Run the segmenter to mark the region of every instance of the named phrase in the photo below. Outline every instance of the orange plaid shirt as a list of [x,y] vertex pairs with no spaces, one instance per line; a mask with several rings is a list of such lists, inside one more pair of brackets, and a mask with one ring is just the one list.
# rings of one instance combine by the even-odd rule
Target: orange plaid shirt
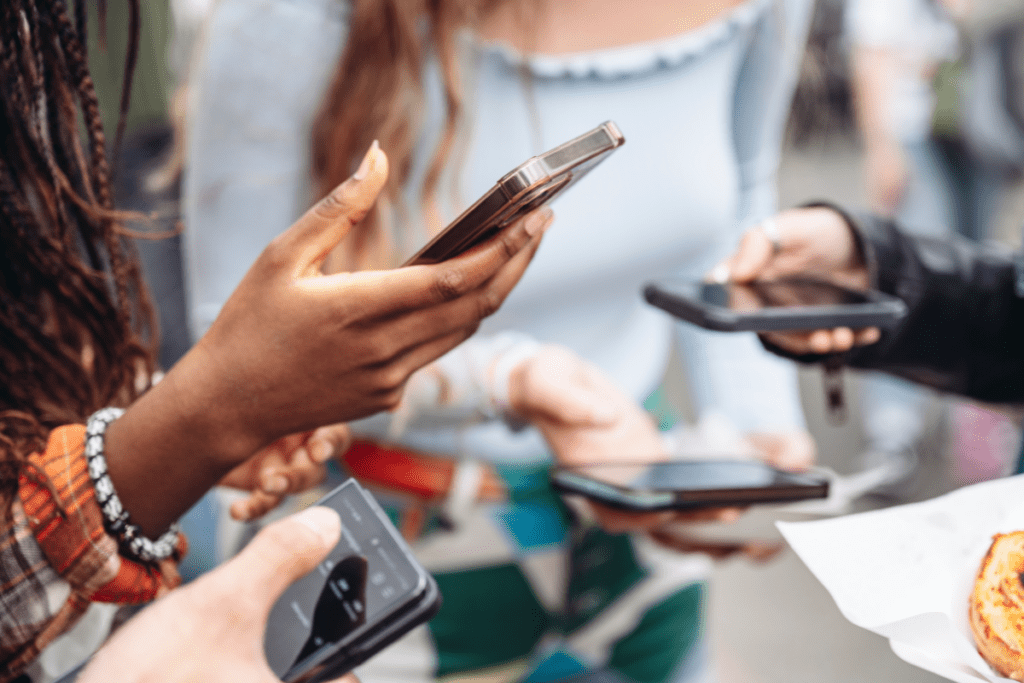
[[1,519],[0,538],[0,683],[16,678],[52,640],[72,627],[92,602],[135,604],[149,601],[181,583],[175,564],[185,552],[184,536],[180,536],[175,557],[150,565],[120,556],[116,540],[106,533],[84,453],[85,426],[68,424],[51,432],[45,452],[31,455],[20,474],[19,495]]

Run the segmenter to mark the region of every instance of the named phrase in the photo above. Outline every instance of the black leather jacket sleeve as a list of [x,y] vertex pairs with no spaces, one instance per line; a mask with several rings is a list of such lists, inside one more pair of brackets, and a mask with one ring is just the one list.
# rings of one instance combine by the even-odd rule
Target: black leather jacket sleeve
[[1024,278],[1021,257],[995,245],[974,243],[959,239],[939,240],[909,237],[890,221],[875,218],[845,216],[859,238],[876,288],[901,298],[908,304],[909,314],[898,327],[884,333],[879,343],[852,350],[843,359],[848,366],[878,370],[938,389],[989,402],[1024,403]]

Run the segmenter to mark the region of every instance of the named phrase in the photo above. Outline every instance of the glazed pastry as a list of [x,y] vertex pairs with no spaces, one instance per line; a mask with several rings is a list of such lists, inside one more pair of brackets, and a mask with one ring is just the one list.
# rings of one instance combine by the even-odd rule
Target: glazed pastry
[[970,623],[979,652],[998,674],[1024,682],[1024,582],[1024,530],[1007,534],[995,534],[990,548],[981,565],[970,600]]

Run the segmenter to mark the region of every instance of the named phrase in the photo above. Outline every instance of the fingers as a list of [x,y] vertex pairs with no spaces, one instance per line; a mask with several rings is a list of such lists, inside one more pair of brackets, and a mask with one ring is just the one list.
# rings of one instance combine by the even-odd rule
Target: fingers
[[387,181],[388,173],[388,159],[375,140],[356,173],[310,209],[287,231],[274,242],[283,249],[285,257],[289,259],[291,278],[315,275],[326,256],[370,210]]
[[271,524],[261,530],[243,550],[223,568],[219,575],[220,579],[234,585],[238,594],[249,595],[255,600],[261,613],[256,615],[264,618],[285,588],[315,568],[337,544],[341,531],[341,521],[337,513],[327,507],[315,506]]
[[238,521],[250,521],[263,516],[278,506],[285,497],[281,495],[269,494],[262,491],[256,491],[251,493],[244,499],[232,502],[229,511],[231,517]]
[[879,328],[867,328],[855,331],[844,327],[829,330],[825,329],[810,331],[802,331],[767,333],[763,335],[770,342],[793,354],[815,354],[822,355],[849,351],[855,346],[868,345],[879,341],[881,334]]
[[580,383],[559,383],[547,377],[540,377],[530,382],[530,395],[527,401],[530,409],[564,425],[579,427],[600,427],[612,425],[622,413],[610,401],[608,396]]
[[[389,271],[369,271],[339,274],[303,281],[302,287],[324,293],[324,305],[343,305],[351,300],[360,302],[360,312],[371,311],[374,318],[386,318],[413,311],[420,311],[469,297],[475,298],[478,309],[470,312],[475,323],[495,310],[521,276],[539,245],[540,238],[552,221],[550,209],[542,208],[515,223],[491,240],[453,259],[439,264],[412,266]],[[337,297],[338,287],[346,289],[350,296]]]
[[335,457],[343,455],[348,449],[352,440],[351,432],[346,423],[339,424],[322,427],[315,430],[308,440],[306,447],[313,462],[322,464]]
[[747,440],[754,446],[760,459],[773,466],[792,471],[799,471],[806,470],[816,461],[817,449],[814,439],[806,432],[801,430],[786,432],[765,432],[751,433],[746,435]]
[[712,277],[721,282],[731,280],[737,282],[748,282],[756,279],[770,264],[775,254],[775,249],[772,243],[762,230],[753,229],[747,231],[741,239],[736,252],[732,257],[712,270]]

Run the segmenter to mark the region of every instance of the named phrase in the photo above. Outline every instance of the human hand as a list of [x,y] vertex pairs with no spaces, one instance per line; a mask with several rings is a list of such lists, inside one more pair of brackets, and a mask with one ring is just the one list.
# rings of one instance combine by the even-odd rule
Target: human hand
[[312,432],[286,436],[274,442],[232,470],[220,481],[219,485],[252,492],[248,497],[232,502],[230,509],[231,518],[241,521],[248,521],[262,516],[276,507],[288,495],[305,491],[322,482],[326,476],[327,462],[333,457],[343,455],[352,441],[351,433],[345,423],[318,428]]
[[[762,227],[753,228],[744,235],[735,253],[711,271],[713,280],[722,281],[749,282],[756,279],[771,280],[793,277],[813,277],[856,289],[866,289],[869,284],[869,274],[852,233],[842,216],[828,208],[803,208],[783,212],[771,220],[777,232],[777,246]],[[808,353],[823,354],[846,351],[854,346],[874,343],[881,337],[878,328],[855,330],[842,327],[828,330],[773,332],[762,335],[768,340],[791,353],[802,354]]]
[[[386,271],[321,274],[323,259],[367,213],[387,179],[387,157],[374,146],[368,153],[360,170],[270,244],[256,261],[209,330],[182,364],[200,383],[203,410],[218,406],[218,421],[227,428],[238,449],[245,443],[248,454],[284,435],[365,416],[396,406],[408,375],[472,335],[481,319],[494,312],[524,272],[551,218],[550,210],[540,209],[484,245],[445,263]],[[174,379],[174,369],[163,382]]]
[[[313,507],[265,527],[236,557],[188,585],[167,594],[121,627],[92,659],[79,678],[79,683],[90,683],[159,681],[163,683],[220,682],[275,683],[279,681],[268,665],[263,651],[264,631],[271,608],[289,585],[314,569],[335,546],[341,534],[340,520],[336,512],[324,507]],[[352,674],[339,678],[336,683],[359,683]]]
[[[579,465],[604,463],[645,464],[669,459],[664,440],[650,416],[596,367],[561,346],[546,346],[536,355],[517,366],[509,376],[509,407],[540,430],[560,465]],[[734,521],[741,511],[735,508],[702,510],[682,513],[673,511],[646,513],[625,512],[587,501],[598,523],[610,533],[643,532],[676,522]]]
[[754,456],[766,463],[784,470],[795,471],[804,471],[816,463],[817,453],[816,443],[811,435],[805,430],[789,430],[787,431],[761,432],[753,432],[746,434],[745,439],[753,448]]
[[148,535],[157,535],[229,471],[278,438],[370,415],[397,405],[408,375],[470,337],[482,319],[497,309],[525,271],[552,217],[549,209],[539,209],[485,243],[447,262],[381,271],[322,274],[322,260],[368,212],[387,180],[387,159],[375,144],[368,152],[359,170],[272,242],[257,259],[206,334],[163,378],[106,431],[109,473],[132,520]]

